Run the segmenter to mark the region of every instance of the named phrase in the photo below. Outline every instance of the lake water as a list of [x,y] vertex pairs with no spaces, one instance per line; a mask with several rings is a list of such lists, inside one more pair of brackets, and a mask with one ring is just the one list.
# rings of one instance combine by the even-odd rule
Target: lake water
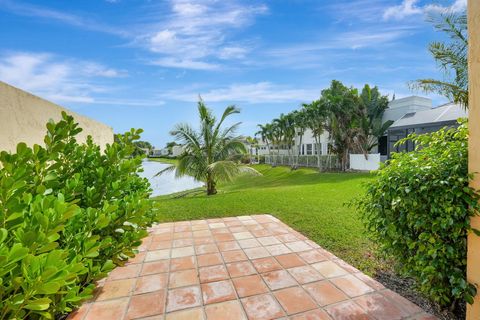
[[161,170],[171,165],[153,161],[144,161],[143,164],[144,172],[140,173],[140,176],[147,178],[149,181],[153,190],[151,197],[169,194],[196,188],[203,186],[203,183],[195,180],[194,178],[188,176],[179,178],[176,178],[174,172],[167,172],[159,176],[154,175]]

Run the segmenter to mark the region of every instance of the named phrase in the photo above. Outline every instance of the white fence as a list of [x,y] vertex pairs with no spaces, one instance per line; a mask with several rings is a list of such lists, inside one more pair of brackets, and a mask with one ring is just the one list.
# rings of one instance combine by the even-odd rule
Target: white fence
[[[317,155],[294,156],[292,155],[265,155],[265,163],[273,166],[280,165],[287,166],[308,167],[312,167],[319,168]],[[336,155],[320,155],[320,166],[323,171],[333,171],[340,170],[341,166]]]
[[355,170],[370,171],[379,169],[380,164],[381,162],[381,158],[380,154],[368,154],[368,159],[365,159],[365,156],[362,154],[350,154],[350,169]]

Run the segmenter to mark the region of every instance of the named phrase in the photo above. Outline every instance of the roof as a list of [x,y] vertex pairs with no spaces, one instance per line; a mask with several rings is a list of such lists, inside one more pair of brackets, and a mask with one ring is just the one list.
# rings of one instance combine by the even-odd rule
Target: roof
[[399,119],[393,123],[389,129],[393,128],[402,127],[408,127],[428,124],[443,123],[443,122],[456,121],[458,118],[467,117],[468,115],[466,111],[460,105],[452,103],[449,103],[427,110],[407,113]]

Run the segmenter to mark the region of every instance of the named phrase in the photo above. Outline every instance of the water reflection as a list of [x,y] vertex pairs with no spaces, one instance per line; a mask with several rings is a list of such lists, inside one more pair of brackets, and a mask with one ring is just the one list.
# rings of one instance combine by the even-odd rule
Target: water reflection
[[151,187],[153,189],[152,196],[164,195],[187,190],[196,188],[201,187],[203,183],[195,180],[194,178],[188,176],[180,178],[176,178],[174,172],[168,172],[156,177],[153,176],[157,173],[170,165],[154,161],[144,161],[143,164],[144,172],[139,175],[146,178],[150,181]]

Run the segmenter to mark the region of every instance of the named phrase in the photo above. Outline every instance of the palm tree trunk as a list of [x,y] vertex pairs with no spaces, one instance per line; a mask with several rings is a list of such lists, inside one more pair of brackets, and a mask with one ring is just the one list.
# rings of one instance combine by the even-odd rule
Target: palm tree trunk
[[319,137],[315,136],[317,159],[317,166],[320,173],[322,171],[321,158],[319,147],[320,143],[319,142]]
[[216,184],[213,178],[209,173],[207,176],[207,195],[215,195],[217,192],[216,188]]

